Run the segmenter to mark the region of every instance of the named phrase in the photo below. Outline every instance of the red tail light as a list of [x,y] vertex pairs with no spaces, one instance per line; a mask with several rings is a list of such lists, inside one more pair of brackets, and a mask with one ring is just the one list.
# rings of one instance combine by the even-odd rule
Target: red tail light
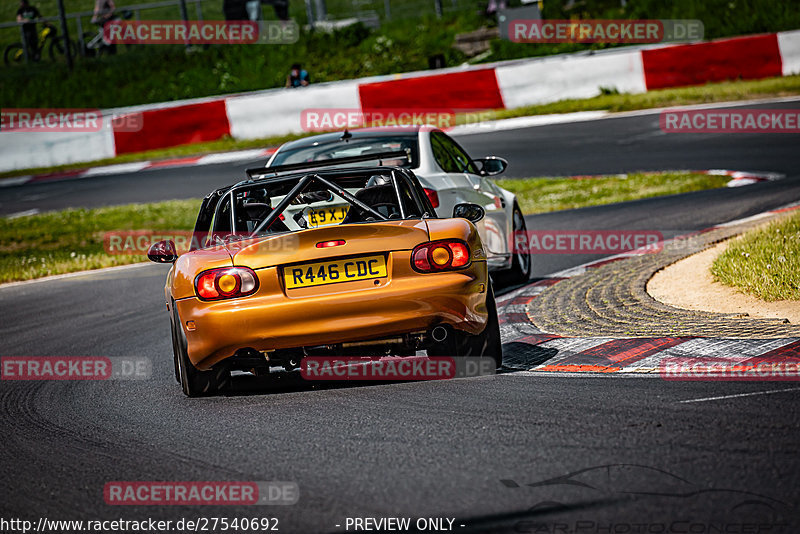
[[195,280],[195,285],[198,296],[203,300],[217,300],[247,296],[252,294],[258,289],[258,279],[254,271],[245,267],[216,268],[201,273]]
[[462,241],[458,240],[443,240],[424,243],[418,246],[412,251],[411,262],[412,266],[416,271],[425,273],[432,272],[436,272],[460,269],[470,264],[470,251],[468,245]]
[[424,192],[425,192],[433,208],[439,208],[440,203],[437,191],[429,188],[424,188]]

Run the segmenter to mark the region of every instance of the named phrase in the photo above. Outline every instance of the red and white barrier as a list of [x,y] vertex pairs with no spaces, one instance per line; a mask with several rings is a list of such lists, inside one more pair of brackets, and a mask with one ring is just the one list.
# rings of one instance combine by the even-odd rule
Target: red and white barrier
[[463,111],[508,108],[547,103],[570,98],[588,98],[601,94],[601,88],[615,89],[620,92],[641,93],[649,90],[700,84],[731,79],[754,79],[800,73],[800,30],[742,37],[692,44],[646,46],[503,62],[492,65],[410,73],[313,85],[302,89],[277,89],[241,95],[149,105],[123,110],[107,110],[108,116],[133,110],[142,113],[142,130],[131,131],[123,125],[88,134],[68,133],[0,133],[0,171],[94,160],[121,154],[213,140],[229,135],[237,139],[251,139],[303,132],[301,117],[303,110],[327,108],[359,109],[365,112],[407,108]]
[[600,94],[601,88],[614,88],[621,92],[642,93],[646,91],[641,54],[639,50],[622,50],[586,55],[559,56],[499,66],[495,69],[504,102],[509,109],[523,106],[547,103],[565,99],[591,98]]

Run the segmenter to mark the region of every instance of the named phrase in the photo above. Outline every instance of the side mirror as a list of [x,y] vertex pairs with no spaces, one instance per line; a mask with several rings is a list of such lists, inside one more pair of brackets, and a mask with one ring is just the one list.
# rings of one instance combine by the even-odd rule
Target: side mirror
[[485,212],[484,208],[476,204],[468,203],[462,203],[456,205],[453,210],[453,218],[463,218],[468,220],[473,223],[477,223],[484,218]]
[[171,240],[166,240],[157,242],[150,246],[147,255],[149,260],[158,263],[174,263],[178,257],[174,242]]
[[495,156],[489,156],[481,159],[473,160],[480,166],[479,172],[481,176],[491,176],[501,174],[506,170],[508,163],[505,159]]

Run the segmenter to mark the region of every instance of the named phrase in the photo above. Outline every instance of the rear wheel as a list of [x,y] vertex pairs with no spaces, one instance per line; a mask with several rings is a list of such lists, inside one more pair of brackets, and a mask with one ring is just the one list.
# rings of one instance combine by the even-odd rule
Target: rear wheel
[[502,367],[502,348],[496,304],[491,283],[487,287],[486,305],[488,316],[486,327],[481,333],[474,335],[453,329],[450,336],[439,346],[428,349],[427,354],[433,356],[480,357],[490,357],[495,360],[496,368]]
[[527,242],[527,228],[524,216],[517,202],[514,200],[513,211],[513,232],[511,240],[513,246],[512,251],[512,268],[508,271],[507,278],[511,284],[516,284],[525,283],[529,280],[531,272],[531,257],[530,252],[524,249],[518,251],[517,242],[518,236],[526,236],[526,239],[522,242]]
[[186,338],[173,303],[173,327],[172,331],[174,356],[176,366],[177,376],[182,387],[184,394],[189,397],[211,396],[227,388],[230,383],[230,371],[223,366],[207,371],[199,371],[188,358]]

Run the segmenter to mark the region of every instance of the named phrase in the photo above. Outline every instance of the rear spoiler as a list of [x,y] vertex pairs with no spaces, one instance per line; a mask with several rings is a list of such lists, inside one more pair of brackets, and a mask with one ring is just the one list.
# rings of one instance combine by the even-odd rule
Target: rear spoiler
[[406,159],[410,161],[410,154],[406,151],[391,151],[340,158],[311,162],[305,162],[281,165],[272,167],[263,167],[247,169],[246,172],[249,178],[255,178],[283,172],[315,169],[323,167],[327,167],[355,163],[378,160],[381,166],[380,160],[399,159]]

